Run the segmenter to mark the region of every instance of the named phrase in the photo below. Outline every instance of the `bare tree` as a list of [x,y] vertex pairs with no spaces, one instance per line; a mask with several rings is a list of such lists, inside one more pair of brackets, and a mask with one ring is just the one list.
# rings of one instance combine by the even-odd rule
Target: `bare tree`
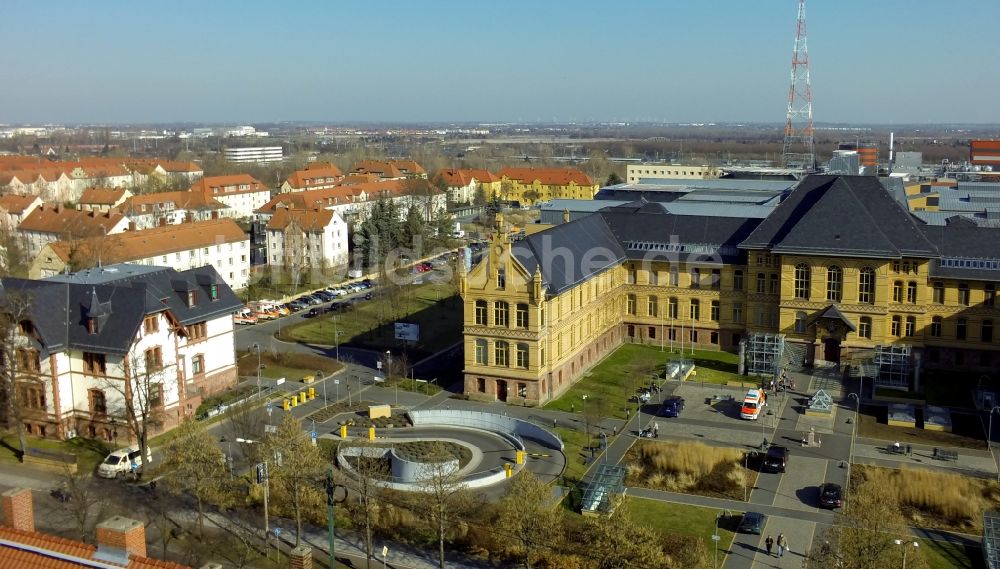
[[[260,412],[259,406],[253,401],[244,401],[236,405],[228,407],[226,415],[234,437],[251,440],[258,440],[264,431],[265,419]],[[239,447],[245,461],[256,459],[255,453],[258,445],[246,444],[240,444]]]
[[300,422],[290,413],[285,413],[275,432],[267,434],[263,442],[263,451],[266,458],[275,457],[274,466],[269,469],[270,486],[276,504],[284,500],[291,506],[296,523],[296,547],[301,541],[303,512],[308,504],[323,503],[322,482],[325,478],[326,462],[319,450],[306,435]]
[[501,533],[509,537],[522,557],[522,563],[526,569],[530,569],[533,554],[539,548],[549,545],[561,534],[562,519],[554,510],[549,487],[528,470],[524,470],[512,479],[506,495],[498,505],[495,524]]
[[65,513],[72,525],[74,534],[72,538],[92,544],[96,525],[106,517],[110,505],[107,494],[99,481],[88,475],[77,471],[73,471],[67,468],[61,474],[59,478],[60,488],[52,495],[58,498],[61,510]]
[[416,495],[417,501],[412,509],[426,521],[438,539],[439,568],[445,569],[445,539],[456,523],[460,522],[472,503],[472,497],[458,473],[457,459],[440,443],[436,443],[425,458],[423,473],[417,484],[419,489]]
[[31,322],[31,311],[34,297],[30,292],[6,285],[0,292],[0,381],[2,385],[0,396],[3,400],[3,420],[5,428],[16,430],[18,439],[19,451],[23,455],[27,447],[27,439],[24,423],[26,407],[45,409],[44,395],[38,396],[47,391],[41,370],[41,361],[34,327]]
[[372,456],[380,453],[365,453],[366,449],[375,448],[382,448],[369,445],[361,445],[361,452],[357,456],[353,466],[355,476],[350,480],[344,482],[349,492],[357,497],[357,501],[347,501],[347,508],[354,524],[363,528],[362,536],[365,546],[367,567],[370,567],[374,544],[374,529],[378,519],[378,515],[383,495],[383,488],[380,483],[389,477],[388,463],[379,456]]
[[164,479],[167,484],[175,493],[188,495],[195,499],[198,514],[196,526],[199,538],[203,537],[205,505],[210,502],[223,508],[233,500],[229,490],[228,483],[230,476],[226,468],[225,459],[214,438],[200,425],[193,420],[187,420],[178,427],[177,437],[167,446],[163,465]]
[[118,366],[118,374],[104,376],[101,382],[102,387],[115,393],[117,406],[107,410],[111,417],[122,417],[130,434],[137,443],[145,468],[149,455],[149,438],[154,430],[161,428],[165,419],[164,402],[164,384],[167,377],[166,370],[162,360],[162,354],[157,347],[139,354],[137,344],[133,344]]

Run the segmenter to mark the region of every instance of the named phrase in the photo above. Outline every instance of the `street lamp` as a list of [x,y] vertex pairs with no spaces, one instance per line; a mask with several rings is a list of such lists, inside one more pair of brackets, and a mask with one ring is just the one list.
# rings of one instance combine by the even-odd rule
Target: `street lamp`
[[[993,415],[1000,407],[1000,406],[994,406],[990,411],[989,417],[987,437],[987,444],[995,463],[996,463],[995,456],[992,449],[992,425]],[[1000,468],[998,468],[997,478],[1000,482]]]
[[853,460],[853,452],[856,440],[857,424],[859,419],[860,401],[860,395],[857,393],[849,393],[848,398],[854,398],[856,403],[856,410],[852,432],[851,445],[850,443],[849,457],[847,469],[847,484],[845,490],[845,495],[850,485],[851,467]]
[[719,521],[723,514],[721,512],[716,516],[715,523],[715,533],[711,536],[715,546],[714,560],[713,567],[716,569],[718,568],[718,545],[721,538],[720,538],[718,530],[719,528]]
[[586,402],[588,398],[588,394],[582,394],[581,397],[583,404],[582,410],[584,415],[585,423],[585,430],[587,437],[588,447],[590,442],[589,439],[589,418],[586,412]]
[[252,349],[256,352],[257,356],[257,377],[258,397],[258,401],[261,397],[261,379],[260,375],[261,371],[261,363],[260,348],[259,344],[255,342],[252,346]]
[[915,541],[907,541],[896,539],[894,543],[903,547],[902,569],[906,569],[906,561],[908,550],[907,546],[911,546],[915,548],[919,548],[919,543]]

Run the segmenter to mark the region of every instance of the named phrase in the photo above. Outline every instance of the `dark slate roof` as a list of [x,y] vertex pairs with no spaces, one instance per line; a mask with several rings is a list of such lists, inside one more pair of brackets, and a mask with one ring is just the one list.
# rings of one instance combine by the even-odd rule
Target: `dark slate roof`
[[557,294],[608,269],[618,265],[625,259],[625,253],[601,215],[595,214],[530,235],[512,245],[512,254],[532,275],[540,267],[543,283],[551,294]]
[[995,266],[1000,259],[1000,232],[997,228],[976,226],[972,221],[958,220],[943,226],[935,225],[925,225],[920,228],[926,236],[939,250],[940,258],[931,260],[930,276],[962,279],[1000,281],[1000,270],[974,266],[962,267],[942,266],[942,261],[946,262],[950,259],[960,259],[966,261],[968,265],[976,265],[978,261],[994,261]]
[[[128,352],[145,315],[167,310],[182,324],[187,325],[230,314],[242,307],[242,302],[222,280],[213,267],[208,266],[179,272],[168,268],[135,272],[122,271],[120,279],[109,277],[116,274],[115,266],[37,280],[6,278],[0,280],[0,305],[13,300],[15,292],[31,303],[30,318],[38,334],[43,349],[47,353],[75,349],[99,353],[122,355]],[[173,283],[179,280],[189,283],[198,291],[195,307],[187,307],[187,293],[174,290]],[[91,317],[98,318],[97,334],[88,333],[87,320]],[[218,300],[210,301],[209,287],[217,283]]]
[[853,332],[857,331],[855,325],[846,317],[843,314],[839,309],[836,304],[832,304],[815,316],[811,322],[813,324],[822,319],[829,319],[839,321],[842,323]]
[[920,229],[920,225],[874,176],[857,176],[811,175],[807,177],[740,246],[749,249],[769,249],[777,253],[819,254],[826,253],[847,256],[858,256],[882,258],[899,258],[903,256],[937,257],[937,250]]

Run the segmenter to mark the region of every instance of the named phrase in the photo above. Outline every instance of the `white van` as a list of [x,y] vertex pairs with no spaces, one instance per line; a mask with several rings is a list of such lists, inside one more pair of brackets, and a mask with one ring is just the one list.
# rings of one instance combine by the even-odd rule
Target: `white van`
[[[112,478],[123,477],[138,470],[144,463],[139,448],[136,445],[111,452],[98,467],[97,472],[98,476],[104,478]],[[150,449],[147,449],[146,459],[145,463],[148,464],[152,462],[152,457]]]

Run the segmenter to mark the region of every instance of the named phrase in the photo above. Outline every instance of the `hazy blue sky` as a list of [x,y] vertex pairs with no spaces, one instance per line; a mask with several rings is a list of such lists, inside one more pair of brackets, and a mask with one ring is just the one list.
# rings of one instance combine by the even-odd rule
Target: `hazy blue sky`
[[[796,0],[503,1],[269,1],[35,1],[2,0],[0,7],[0,86],[0,122],[137,122],[182,121],[245,122],[285,120],[366,121],[561,121],[618,120],[781,122],[784,118],[797,6]],[[810,0],[807,9],[815,121],[862,123],[943,122],[1000,123],[1000,79],[996,62],[1000,47],[1000,0]]]

